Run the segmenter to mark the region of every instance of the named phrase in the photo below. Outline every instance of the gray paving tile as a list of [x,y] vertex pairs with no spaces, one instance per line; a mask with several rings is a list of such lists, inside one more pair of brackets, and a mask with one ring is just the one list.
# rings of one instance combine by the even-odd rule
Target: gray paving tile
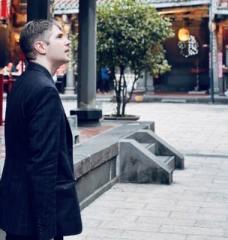
[[174,226],[168,225],[163,225],[160,230],[160,232],[181,234],[196,235],[208,236],[223,237],[224,235],[224,230],[221,228],[210,228],[190,227],[180,226],[172,225]]
[[186,240],[186,235],[184,234],[172,234],[174,233],[169,234],[163,233],[159,233],[145,232],[138,230],[140,231],[126,231],[123,233],[123,237],[125,237],[130,240],[172,240]]
[[163,218],[147,216],[139,216],[136,220],[136,222],[149,223],[153,224],[153,223],[169,225],[187,226],[195,226],[196,224],[196,220],[192,219],[179,219]]
[[193,225],[197,227],[208,228],[221,228],[225,231],[228,227],[228,220],[222,221],[216,221],[213,219],[210,219],[206,220],[196,220],[195,224]]
[[176,218],[179,219],[190,219],[201,220],[214,219],[214,221],[225,221],[227,220],[227,216],[223,215],[206,214],[198,214],[200,213],[194,214],[185,213],[174,211],[172,212],[171,213],[170,217],[176,219]]
[[132,211],[127,210],[129,209],[117,208],[114,214],[120,218],[121,218],[127,215],[128,216],[134,216],[138,217],[143,216],[162,217],[167,217],[171,214],[170,213],[169,211],[157,211],[145,209],[136,209]]
[[126,230],[130,230],[134,231],[135,229],[139,229],[139,230],[144,232],[148,232],[152,233],[153,232],[158,232],[159,228],[160,228],[160,224],[156,223],[152,224],[154,223],[136,222],[124,221],[119,218],[118,220],[114,221],[110,221],[108,220],[104,222],[99,226],[104,229],[109,229]]
[[220,237],[212,236],[214,237],[203,236],[199,236],[189,235],[186,240],[227,240],[228,238]]

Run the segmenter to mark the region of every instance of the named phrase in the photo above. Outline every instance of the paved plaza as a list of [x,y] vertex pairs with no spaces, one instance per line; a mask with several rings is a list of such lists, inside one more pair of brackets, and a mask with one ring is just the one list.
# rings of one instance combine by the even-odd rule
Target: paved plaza
[[[174,183],[171,185],[157,185],[145,184],[141,185],[133,184],[117,184],[110,190],[103,195],[82,211],[84,229],[82,235],[67,237],[67,240],[161,240],[223,240],[228,239],[228,128],[228,105],[188,104],[134,103],[127,106],[127,113],[140,115],[142,120],[151,120],[155,121],[156,133],[181,152],[185,154],[185,160],[186,166],[185,170],[178,170],[174,172]],[[103,108],[104,113],[111,113],[116,105],[112,103],[99,103],[99,106]],[[72,106],[68,103],[65,107],[67,112]]]
[[[223,240],[228,239],[228,105],[192,104],[154,103],[130,103],[127,107],[127,113],[140,115],[142,121],[155,121],[155,127],[156,133],[174,147],[185,155],[185,169],[174,171],[174,181],[173,185],[137,184],[117,184],[82,211],[84,229],[82,235],[66,237],[65,240]],[[104,114],[113,112],[116,104],[99,101],[97,106],[102,108]],[[75,102],[64,100],[63,104],[67,113],[76,106]]]

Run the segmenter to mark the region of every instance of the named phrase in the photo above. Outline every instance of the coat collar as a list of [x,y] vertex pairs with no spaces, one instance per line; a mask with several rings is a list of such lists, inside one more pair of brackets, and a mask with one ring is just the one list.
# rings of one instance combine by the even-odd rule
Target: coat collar
[[41,65],[37,63],[31,62],[29,62],[28,65],[27,70],[32,70],[39,71],[43,73],[49,78],[53,79],[51,74],[50,73],[46,68]]

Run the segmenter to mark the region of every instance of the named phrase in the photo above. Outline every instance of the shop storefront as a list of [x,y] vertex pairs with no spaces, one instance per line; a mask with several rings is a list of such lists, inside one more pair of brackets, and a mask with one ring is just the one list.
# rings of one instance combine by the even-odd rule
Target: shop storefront
[[202,1],[191,1],[180,2],[164,1],[162,4],[152,0],[151,2],[156,8],[162,16],[171,18],[173,30],[176,35],[172,38],[167,40],[165,44],[166,54],[167,59],[171,67],[171,71],[155,79],[154,80],[154,84],[155,92],[160,93],[171,92],[175,93],[179,92],[184,93],[195,93],[206,94],[210,88],[209,73],[209,52],[210,50],[208,21],[209,23],[209,7],[208,2]]

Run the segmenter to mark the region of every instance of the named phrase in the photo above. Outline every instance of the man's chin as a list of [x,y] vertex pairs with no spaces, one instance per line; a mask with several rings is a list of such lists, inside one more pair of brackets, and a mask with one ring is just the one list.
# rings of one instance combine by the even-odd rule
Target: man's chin
[[64,60],[63,58],[62,64],[66,64],[70,62],[70,58],[65,58]]

